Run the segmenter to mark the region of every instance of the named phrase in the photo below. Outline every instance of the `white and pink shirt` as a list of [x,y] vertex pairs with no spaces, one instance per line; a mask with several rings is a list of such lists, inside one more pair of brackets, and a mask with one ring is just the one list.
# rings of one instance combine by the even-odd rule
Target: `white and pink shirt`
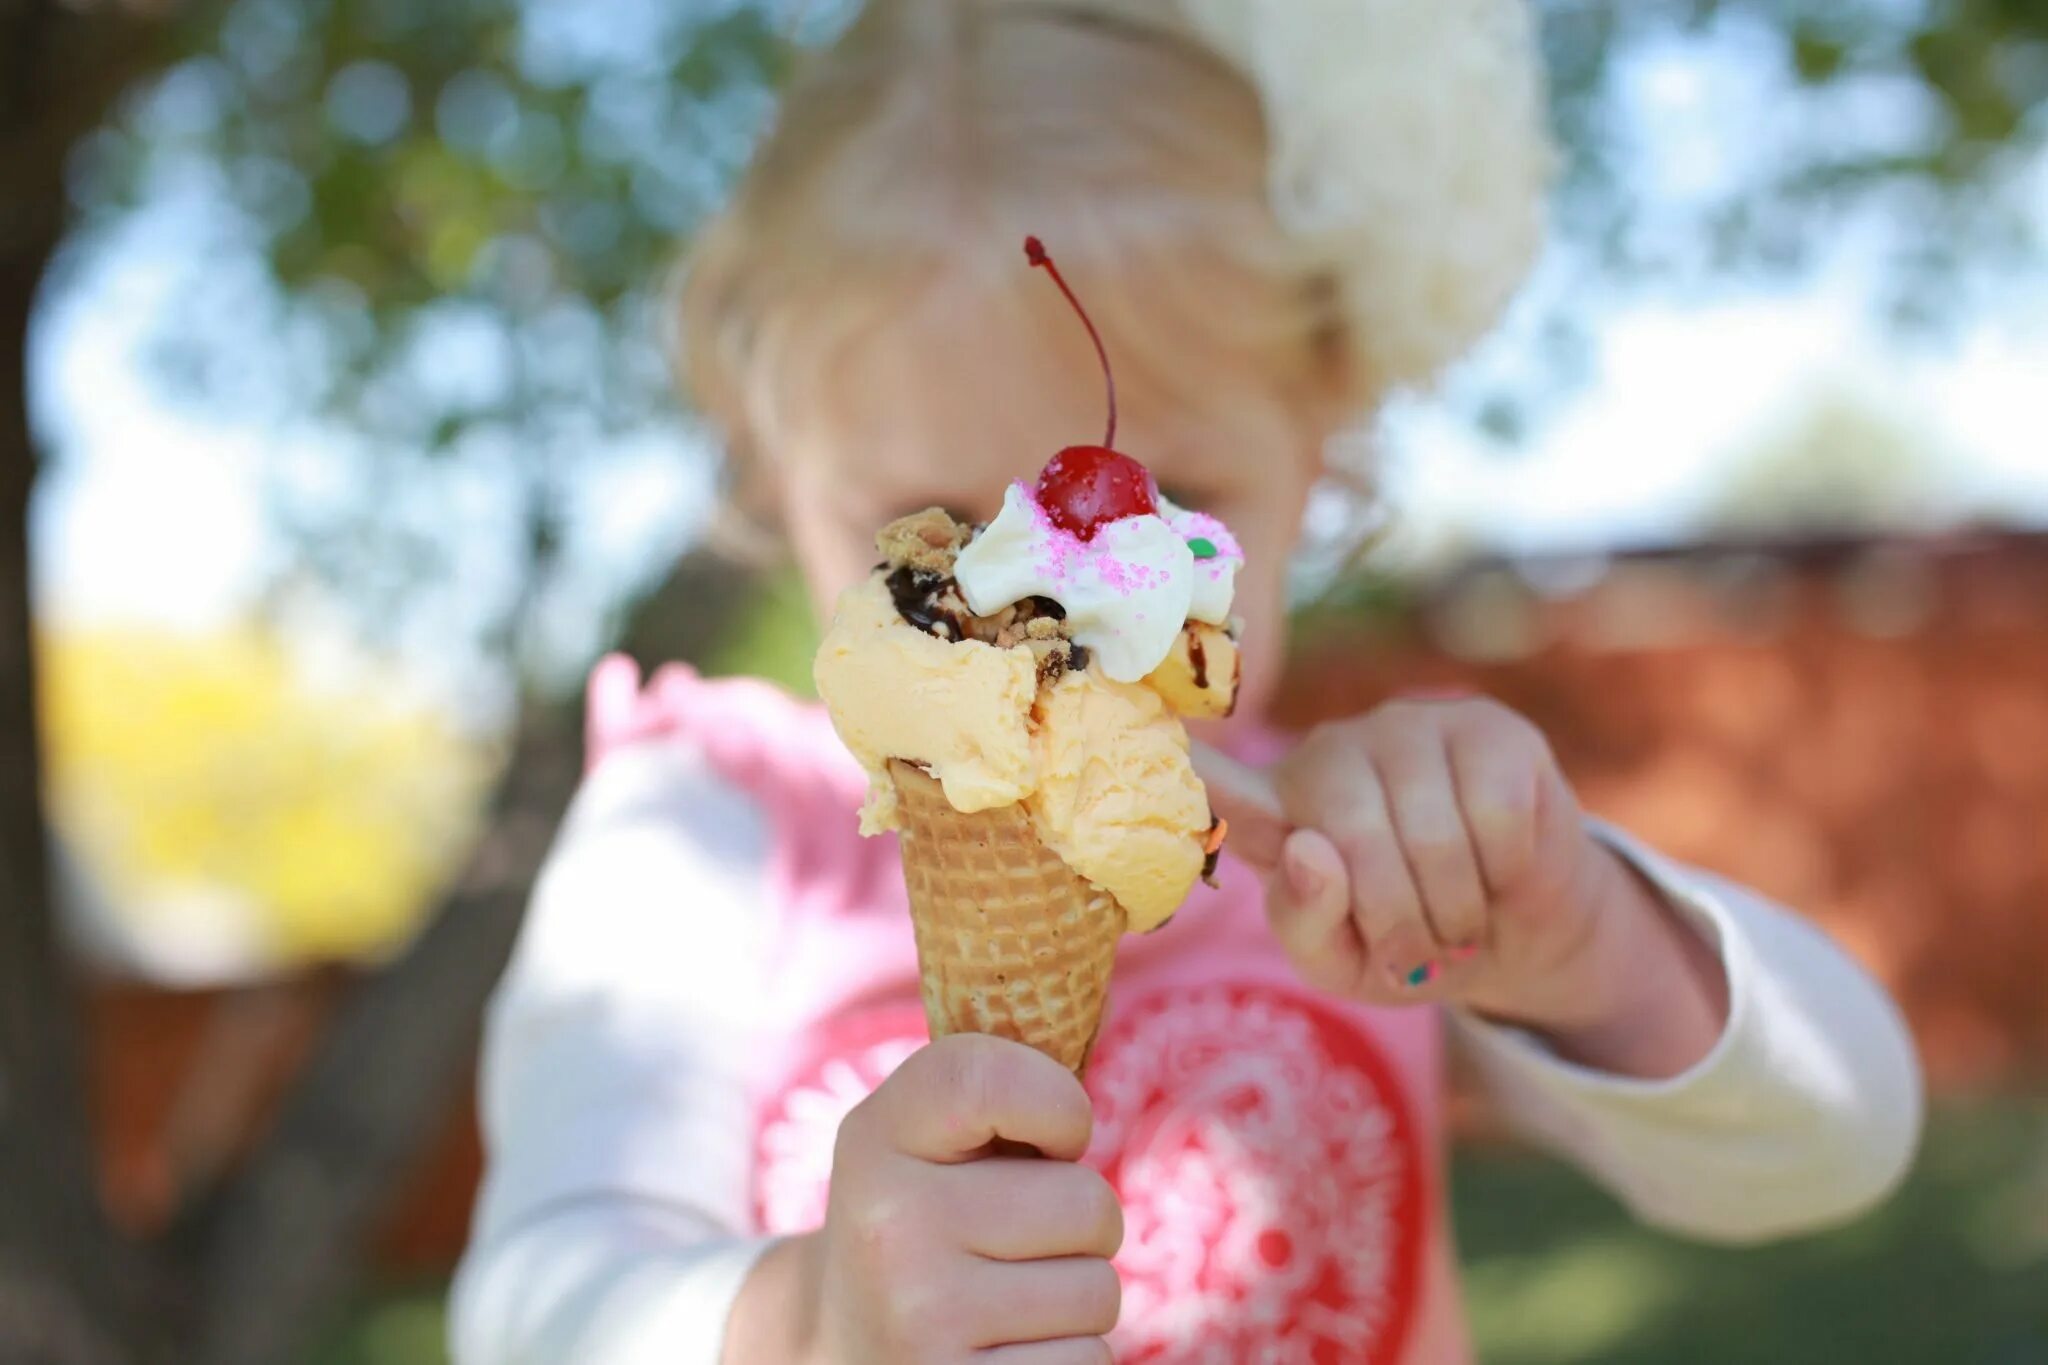
[[[453,1347],[458,1365],[718,1365],[729,1305],[761,1249],[822,1220],[838,1121],[927,1038],[895,841],[855,833],[864,778],[819,710],[753,680],[710,682],[672,665],[643,686],[631,663],[611,659],[592,677],[589,773],[536,890],[521,942],[488,1014],[481,1090],[490,1167],[454,1298]],[[1814,928],[1740,888],[1669,862],[1603,829],[1718,949],[1731,985],[1731,1020],[1715,1049],[1685,1075],[1654,1083],[1601,1075],[1555,1059],[1533,1038],[1448,1011],[1361,1007],[1316,994],[1295,980],[1266,928],[1256,878],[1225,854],[1218,889],[1199,888],[1167,928],[1123,941],[1108,1015],[1086,1076],[1098,1120],[1088,1159],[1112,1181],[1124,1206],[1123,1316],[1113,1342],[1121,1362],[1448,1365],[1470,1361],[1446,1212],[1442,1099],[1446,1046],[1461,1048],[1512,1124],[1585,1168],[1648,1222],[1705,1239],[1754,1241],[1838,1222],[1883,1197],[1907,1165],[1920,1128],[1920,1078],[1904,1025],[1883,993]]]

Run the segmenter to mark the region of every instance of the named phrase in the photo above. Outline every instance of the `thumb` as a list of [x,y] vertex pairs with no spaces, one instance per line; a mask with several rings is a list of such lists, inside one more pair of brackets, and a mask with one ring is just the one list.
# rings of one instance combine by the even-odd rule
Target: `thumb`
[[1265,773],[1198,742],[1191,746],[1190,757],[1206,788],[1211,812],[1228,823],[1226,847],[1231,853],[1265,874],[1277,870],[1289,828],[1275,787]]
[[1301,976],[1311,985],[1332,993],[1346,993],[1363,980],[1368,955],[1351,908],[1350,884],[1343,858],[1328,837],[1312,829],[1300,829],[1285,837],[1276,872],[1268,878],[1267,914],[1276,937]]

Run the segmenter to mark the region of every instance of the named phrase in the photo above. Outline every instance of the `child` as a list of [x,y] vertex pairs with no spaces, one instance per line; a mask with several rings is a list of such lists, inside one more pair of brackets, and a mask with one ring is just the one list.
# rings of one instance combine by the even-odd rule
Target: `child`
[[700,242],[683,304],[690,381],[778,513],[821,613],[871,566],[876,527],[932,503],[986,518],[1006,485],[1099,425],[1094,355],[1016,245],[1042,233],[1102,328],[1120,380],[1123,440],[1177,501],[1220,514],[1243,542],[1244,702],[1201,763],[1232,831],[1217,891],[1199,889],[1166,930],[1126,940],[1086,1086],[1031,1050],[987,1037],[926,1042],[894,842],[855,835],[863,778],[818,711],[764,686],[607,662],[591,681],[591,764],[489,1018],[482,1092],[492,1165],[454,1301],[458,1361],[854,1364],[860,1362],[1334,1361],[1426,1365],[1469,1360],[1444,1204],[1442,1048],[1461,1047],[1509,1120],[1583,1166],[1646,1221],[1706,1239],[1746,1242],[1834,1224],[1880,1200],[1910,1160],[1921,1112],[1916,1062],[1893,1007],[1820,933],[1757,897],[1586,821],[1538,732],[1483,699],[1401,700],[1289,744],[1256,725],[1280,661],[1285,566],[1332,434],[1393,386],[1425,380],[1490,322],[1534,251],[1545,168],[1527,16],[1510,0],[1298,0],[1272,4],[878,0],[796,86],[734,207]]

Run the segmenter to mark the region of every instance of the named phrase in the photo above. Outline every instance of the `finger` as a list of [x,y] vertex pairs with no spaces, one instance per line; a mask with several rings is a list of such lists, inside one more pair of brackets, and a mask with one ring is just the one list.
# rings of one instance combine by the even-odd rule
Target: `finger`
[[1449,758],[1458,799],[1486,886],[1495,900],[1511,895],[1531,865],[1536,850],[1538,789],[1546,758],[1539,742],[1526,743],[1489,733],[1454,729],[1449,736]]
[[1071,1256],[1112,1257],[1120,1247],[1124,1228],[1122,1211],[1110,1183],[1093,1168],[1074,1163],[1024,1159],[996,1159],[963,1165],[939,1172],[945,1207],[960,1211],[966,1250],[999,1261],[1022,1261]]
[[1395,828],[1433,936],[1435,954],[1468,949],[1478,944],[1485,931],[1486,896],[1478,859],[1466,830],[1451,769],[1446,738],[1439,726],[1419,726],[1379,754],[1379,767],[1387,787]]
[[1353,915],[1348,880],[1342,855],[1324,834],[1304,828],[1289,835],[1282,849],[1279,872],[1268,880],[1267,913],[1277,940],[1307,984],[1331,993],[1348,993],[1364,979],[1367,950]]
[[1058,1340],[1020,1343],[984,1349],[975,1353],[973,1360],[986,1365],[1114,1365],[1114,1358],[1108,1345],[1100,1336]]
[[1114,1329],[1121,1307],[1121,1285],[1112,1262],[1099,1257],[1074,1256],[1014,1263],[982,1262],[968,1270],[961,1292],[980,1307],[977,1317],[980,1347],[1105,1335]]
[[977,1157],[998,1137],[1024,1143],[1053,1159],[1077,1160],[1086,1149],[1093,1123],[1088,1097],[1073,1073],[1058,1062],[1021,1043],[985,1035],[961,1034],[940,1038],[914,1054],[856,1110],[849,1123],[874,1124],[890,1148],[933,1162],[950,1163]]
[[[1401,989],[1425,983],[1436,954],[1435,942],[1393,825],[1393,819],[1379,775],[1370,761],[1361,757],[1338,768],[1327,763],[1306,768],[1298,778],[1283,777],[1283,794],[1289,810],[1324,832],[1344,858],[1354,914],[1373,970]],[[1407,979],[1419,972],[1424,974],[1418,982]]]
[[1281,802],[1270,779],[1261,771],[1244,764],[1208,746],[1191,744],[1190,757],[1206,788],[1211,812],[1229,823],[1226,849],[1261,872],[1271,872],[1278,864],[1289,826],[1282,812]]
[[639,666],[630,656],[612,653],[600,661],[590,676],[587,695],[586,752],[595,757],[641,737],[647,728]]

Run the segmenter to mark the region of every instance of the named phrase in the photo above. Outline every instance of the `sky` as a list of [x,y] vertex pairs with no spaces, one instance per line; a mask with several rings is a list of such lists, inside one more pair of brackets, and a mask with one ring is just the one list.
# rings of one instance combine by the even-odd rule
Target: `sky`
[[1419,541],[1456,535],[1480,549],[1510,554],[1592,550],[1689,539],[1737,460],[1831,395],[1839,395],[1936,438],[1944,450],[1939,482],[1957,507],[2026,525],[2048,525],[2048,440],[2038,419],[2048,363],[2048,330],[2021,316],[1985,320],[1936,351],[1892,343],[1871,323],[1866,294],[1854,279],[1824,275],[1788,289],[1733,297],[1711,304],[1644,303],[1611,307],[1593,324],[1594,380],[1544,421],[1527,448],[1507,455],[1455,411],[1431,402],[1403,406],[1390,415],[1383,438],[1387,498]]

